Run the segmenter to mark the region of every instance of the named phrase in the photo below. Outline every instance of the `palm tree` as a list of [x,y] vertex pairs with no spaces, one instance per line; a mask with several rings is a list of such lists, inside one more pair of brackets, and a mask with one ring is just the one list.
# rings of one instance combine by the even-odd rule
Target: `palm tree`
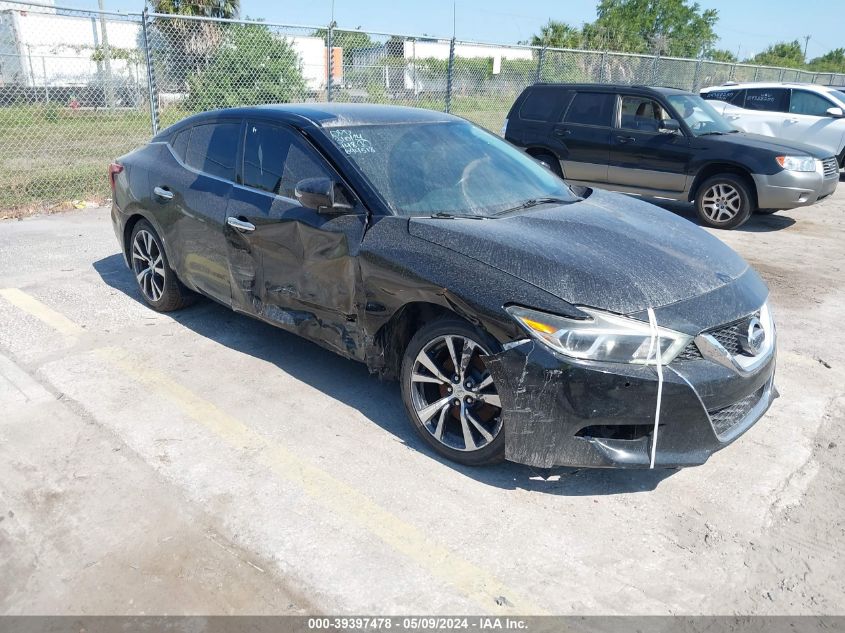
[[[209,59],[221,44],[223,37],[223,29],[220,23],[212,21],[189,20],[168,17],[155,19],[155,24],[167,44],[166,50],[157,56],[164,64],[164,74],[174,80],[178,85],[173,87],[180,90],[185,89],[188,75],[197,73],[207,65]],[[181,15],[204,18],[238,18],[240,11],[240,0],[149,0],[151,9],[155,13],[177,16]]]
[[240,12],[240,0],[150,0],[151,9],[156,13],[175,14],[201,17],[224,18],[237,18]]

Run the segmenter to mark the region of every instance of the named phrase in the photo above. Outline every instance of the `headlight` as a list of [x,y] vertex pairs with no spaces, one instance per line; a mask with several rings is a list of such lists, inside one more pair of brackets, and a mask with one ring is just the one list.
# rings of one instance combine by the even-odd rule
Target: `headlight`
[[816,159],[809,156],[779,156],[775,159],[783,169],[791,171],[804,172],[811,172],[816,171]]
[[[529,334],[555,351],[575,359],[627,363],[643,363],[656,358],[656,347],[653,343],[650,325],[644,322],[579,306],[579,310],[590,316],[586,319],[571,319],[517,306],[510,306],[505,309]],[[662,362],[667,365],[693,338],[689,336],[672,330],[658,327]],[[649,360],[650,348],[653,354]]]

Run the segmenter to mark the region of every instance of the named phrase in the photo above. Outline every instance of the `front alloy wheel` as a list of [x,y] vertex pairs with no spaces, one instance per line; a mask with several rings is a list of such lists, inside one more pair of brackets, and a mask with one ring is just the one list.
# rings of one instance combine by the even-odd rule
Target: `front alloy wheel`
[[741,198],[739,193],[731,184],[720,183],[714,185],[707,189],[703,196],[703,208],[704,212],[710,221],[716,224],[723,224],[733,219],[741,211]]
[[415,426],[423,439],[440,453],[464,464],[474,465],[499,461],[503,454],[502,412],[500,399],[493,380],[482,359],[491,353],[486,344],[479,342],[483,338],[461,322],[450,328],[448,322],[419,332],[409,346],[403,366],[403,395]]
[[738,177],[732,174],[721,174],[708,180],[701,185],[696,196],[696,206],[699,217],[705,225],[715,228],[731,229],[739,226],[748,220],[752,211],[752,195],[747,185]]

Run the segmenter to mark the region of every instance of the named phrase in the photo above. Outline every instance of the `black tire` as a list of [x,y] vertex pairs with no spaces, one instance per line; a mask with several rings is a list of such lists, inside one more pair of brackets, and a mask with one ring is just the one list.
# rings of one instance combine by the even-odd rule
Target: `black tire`
[[[727,229],[734,229],[745,223],[750,217],[756,205],[756,201],[751,189],[745,180],[739,176],[729,173],[722,173],[709,178],[700,185],[696,193],[695,202],[696,210],[701,223],[712,228]],[[719,190],[731,193],[727,196],[723,197],[718,194]],[[724,220],[719,220],[719,215],[728,215]],[[718,205],[724,205],[721,209]]]
[[[419,375],[421,366],[417,365],[418,356],[429,346],[437,346],[444,337],[453,337],[456,357],[462,362],[461,350],[456,349],[458,339],[470,340],[479,345],[488,353],[497,353],[502,349],[497,341],[484,332],[456,317],[443,316],[427,324],[416,333],[407,346],[402,361],[400,383],[402,397],[408,416],[420,437],[439,454],[453,461],[470,466],[477,466],[498,463],[504,460],[505,444],[505,432],[501,418],[501,408],[495,416],[496,407],[481,401],[491,395],[497,398],[494,383],[474,393],[480,396],[471,404],[455,406],[454,402],[463,397],[459,394],[453,394],[452,389],[463,388],[466,383],[462,380],[450,383],[411,383],[416,366]],[[470,431],[473,443],[478,442],[478,448],[468,449],[464,439],[462,417],[465,407],[474,420],[478,421],[493,438],[487,441],[477,430],[477,426]],[[450,400],[457,395],[458,399],[442,406],[427,420],[422,420],[417,410],[422,397],[424,405],[428,401]],[[477,350],[474,354],[463,376],[473,375],[478,381],[476,385],[483,383],[487,375]],[[425,423],[436,426],[436,418],[442,418],[440,424],[442,440],[435,437],[435,431],[429,430]],[[449,359],[451,355],[445,351],[446,365],[439,368],[454,366]],[[464,443],[463,449],[454,446],[459,443]],[[432,394],[428,399],[426,393]]]
[[[145,220],[140,220],[134,226],[130,237],[128,259],[142,297],[147,305],[159,312],[167,312],[177,310],[187,306],[195,301],[196,295],[186,288],[179,280],[171,268],[161,239],[151,224]],[[149,259],[145,260],[139,257],[141,251],[136,251],[136,242],[140,235],[143,242],[149,235],[147,242],[152,244],[149,255],[157,259],[160,253],[161,267],[155,266],[161,272],[154,275],[150,272],[143,273],[146,261],[146,269],[149,270]],[[160,282],[153,288],[151,278],[158,280],[160,277]]]
[[551,154],[543,152],[544,153],[538,153],[533,155],[534,158],[545,165],[554,173],[559,177],[563,179],[563,172],[560,163],[560,161]]

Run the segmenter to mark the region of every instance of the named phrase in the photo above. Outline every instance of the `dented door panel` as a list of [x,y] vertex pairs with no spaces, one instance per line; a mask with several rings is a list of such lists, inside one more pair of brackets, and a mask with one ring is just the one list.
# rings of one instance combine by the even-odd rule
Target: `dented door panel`
[[236,308],[306,337],[332,350],[353,358],[360,357],[357,295],[360,284],[356,259],[364,232],[366,215],[329,216],[301,206],[294,200],[237,186],[231,198],[227,215],[252,224],[255,228],[250,232],[243,232],[227,225],[226,230],[234,300]]

